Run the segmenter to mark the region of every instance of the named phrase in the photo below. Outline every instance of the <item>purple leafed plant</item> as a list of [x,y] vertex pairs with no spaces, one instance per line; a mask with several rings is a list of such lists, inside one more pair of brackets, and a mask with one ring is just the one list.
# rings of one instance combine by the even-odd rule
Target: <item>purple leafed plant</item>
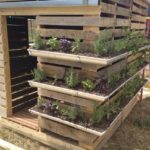
[[69,40],[65,39],[60,39],[59,43],[60,47],[61,50],[65,52],[66,52],[70,51],[72,44]]
[[50,111],[52,106],[52,102],[51,101],[47,101],[44,106],[44,108],[45,106],[44,111]]

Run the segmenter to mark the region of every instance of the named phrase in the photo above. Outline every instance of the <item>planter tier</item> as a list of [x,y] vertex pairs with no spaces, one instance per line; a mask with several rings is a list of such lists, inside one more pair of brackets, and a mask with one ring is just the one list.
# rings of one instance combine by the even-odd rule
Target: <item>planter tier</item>
[[31,109],[30,108],[30,112],[39,116],[39,124],[41,129],[45,129],[62,137],[68,138],[77,141],[80,146],[86,149],[95,150],[99,150],[105,143],[112,135],[125,119],[131,111],[139,99],[139,95],[137,94],[136,94],[117,116],[116,117],[111,123],[107,129],[103,129],[100,131],[99,132],[95,130],[88,128],[72,123],[71,122],[62,120],[62,119],[47,115],[36,111],[37,110]]
[[77,105],[79,105],[83,110],[84,111],[88,113],[92,113],[94,108],[95,104],[99,105],[104,103],[108,101],[109,99],[109,103],[110,102],[114,100],[114,98],[120,97],[119,96],[122,91],[122,88],[128,83],[136,77],[136,76],[141,75],[142,75],[144,70],[145,70],[145,67],[144,67],[133,76],[127,80],[118,87],[112,92],[109,94],[105,96],[101,95],[96,95],[96,94],[79,91],[66,88],[60,87],[57,86],[44,83],[42,83],[34,81],[29,81],[30,86],[38,88],[38,94],[41,96],[48,97],[59,100],[69,103]]
[[48,77],[52,77],[57,76],[58,79],[63,79],[66,74],[66,71],[71,67],[75,68],[75,70],[79,73],[81,78],[85,79],[88,78],[93,79],[97,77],[101,77],[106,78],[108,74],[112,74],[112,72],[115,73],[121,70],[121,68],[126,67],[128,63],[129,64],[133,62],[140,57],[145,56],[146,56],[146,51],[143,50],[148,49],[150,48],[150,46],[146,46],[146,47],[141,48],[137,54],[127,53],[114,57],[105,59],[104,58],[100,58],[84,56],[69,54],[54,52],[44,51],[40,50],[28,49],[30,55],[38,57],[38,68],[44,70]]

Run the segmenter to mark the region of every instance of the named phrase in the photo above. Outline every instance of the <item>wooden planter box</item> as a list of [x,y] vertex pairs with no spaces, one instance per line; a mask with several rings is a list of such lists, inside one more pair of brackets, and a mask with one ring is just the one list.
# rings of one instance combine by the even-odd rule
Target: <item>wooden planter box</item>
[[54,117],[38,112],[33,109],[30,109],[30,112],[39,116],[39,124],[41,129],[45,129],[62,137],[68,138],[77,141],[78,145],[85,149],[96,150],[100,150],[105,143],[112,135],[120,125],[125,119],[131,111],[139,99],[139,95],[137,93],[136,96],[132,99],[130,101],[116,117],[114,120],[106,130],[101,130],[101,132],[96,131],[70,122]]
[[46,51],[32,49],[28,49],[28,51],[31,56],[35,56],[38,57],[38,68],[42,70],[46,73],[48,77],[52,77],[57,76],[58,79],[63,79],[65,75],[67,70],[71,67],[75,68],[75,69],[80,75],[81,79],[83,79],[83,80],[87,78],[92,79],[94,79],[98,77],[107,78],[108,73],[109,74],[115,73],[119,72],[124,66],[124,68],[129,64],[133,62],[140,57],[145,56],[146,56],[146,51],[143,50],[148,49],[150,48],[150,46],[146,46],[139,49],[139,53],[133,55],[130,51],[130,53],[125,53],[115,57],[109,58],[101,58],[84,56],[71,54],[67,54],[63,53]]
[[91,93],[79,91],[66,88],[60,87],[57,86],[44,83],[42,83],[34,81],[29,81],[30,86],[38,88],[38,94],[41,96],[48,97],[59,100],[69,103],[77,105],[81,107],[85,112],[92,113],[94,108],[95,104],[99,105],[104,103],[108,101],[108,100],[111,101],[118,96],[119,96],[122,91],[121,90],[123,87],[137,76],[140,75],[142,75],[145,68],[145,67],[142,69],[133,76],[127,80],[123,83],[111,93],[110,94],[105,96],[101,95],[98,95]]

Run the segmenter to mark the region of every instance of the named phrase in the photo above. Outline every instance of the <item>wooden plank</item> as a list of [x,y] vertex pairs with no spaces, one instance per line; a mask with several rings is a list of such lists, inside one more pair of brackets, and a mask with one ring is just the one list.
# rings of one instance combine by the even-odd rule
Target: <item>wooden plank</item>
[[38,29],[39,34],[43,37],[57,37],[62,38],[67,37],[65,38],[78,39],[76,38],[81,39],[88,39],[95,40],[98,35],[99,34],[94,33],[96,32],[91,32],[80,30],[72,30],[56,29],[48,29],[40,28],[42,29]]
[[132,1],[140,6],[145,7],[143,8],[148,8],[148,2],[147,2],[143,0],[134,0]]
[[57,149],[70,150],[70,149],[73,150],[84,150],[84,149],[80,147],[73,143],[67,141],[61,138],[51,135],[52,134],[47,135],[46,133],[38,132],[34,130],[18,124],[16,123],[11,122],[13,121],[9,121],[5,119],[1,118],[0,120],[2,125],[19,133],[20,134],[21,134],[35,140],[47,145],[53,147]]
[[[61,93],[56,92],[43,89],[38,89],[38,93],[40,96],[49,97],[54,99],[58,99],[58,100],[62,101],[76,105],[80,106],[84,112],[92,113],[94,109],[94,107],[96,103],[97,102],[86,99],[82,98],[69,95]],[[97,105],[100,105],[100,102],[98,102]]]
[[145,16],[147,16],[147,10],[142,8],[136,7],[138,6],[133,5],[132,10],[132,12]]
[[139,15],[135,14],[132,14],[132,16],[131,20],[134,21],[141,22],[145,23],[146,21],[146,17],[144,16]]
[[[0,116],[7,117],[7,108],[0,105]],[[1,98],[0,97],[0,99],[1,99]]]
[[7,106],[7,100],[3,98],[0,97],[0,106],[4,107],[5,109]]
[[[6,16],[0,16],[0,29],[2,38],[1,39],[2,47],[3,57],[5,62],[5,66],[4,70],[2,70],[4,74],[3,73],[4,79],[5,91],[5,95],[3,92],[4,96],[3,94],[4,97],[7,101],[7,108],[1,113],[0,114],[2,116],[11,116],[12,114],[12,109],[11,94],[11,87],[10,72],[9,54],[8,38],[7,25],[7,20]],[[3,112],[6,111],[5,113]]]
[[0,68],[0,76],[4,76],[5,72],[5,69],[4,68]]
[[93,141],[97,138],[97,136],[90,134],[74,128],[72,127],[67,126],[57,122],[53,121],[40,117],[39,118],[39,126],[43,129],[45,129],[52,132],[62,136],[65,137],[73,139],[82,143],[86,145],[87,146],[83,148],[88,148],[92,146],[93,145]]
[[128,19],[118,19],[117,17],[116,22],[116,27],[121,27],[130,26],[130,20]]
[[58,25],[73,26],[100,26],[100,17],[96,16],[85,16],[79,17],[75,16],[69,17],[68,16],[64,17],[58,16],[60,17],[54,16],[40,16],[36,18],[36,21],[37,25]]
[[24,149],[23,149],[8,142],[4,141],[5,140],[0,139],[0,147],[5,149],[14,150],[26,150]]
[[0,84],[0,91],[5,91],[5,85],[1,83]]
[[131,12],[130,9],[125,8],[117,6],[117,10],[116,14],[120,16],[130,17],[131,16]]
[[114,14],[116,13],[116,9],[115,5],[111,4],[109,4],[101,2],[101,6],[100,4],[101,9],[101,13]]
[[10,15],[17,16],[15,15],[24,16],[31,16],[36,15],[34,16],[41,15],[99,15],[100,13],[100,6],[76,6],[72,7],[68,6],[70,7],[42,7],[38,8],[34,7],[30,7],[26,8],[27,7],[17,8],[1,8],[0,11],[0,15]]
[[135,23],[131,23],[131,29],[146,29],[146,24]]
[[0,74],[0,83],[3,83],[4,85],[4,76],[1,76]]

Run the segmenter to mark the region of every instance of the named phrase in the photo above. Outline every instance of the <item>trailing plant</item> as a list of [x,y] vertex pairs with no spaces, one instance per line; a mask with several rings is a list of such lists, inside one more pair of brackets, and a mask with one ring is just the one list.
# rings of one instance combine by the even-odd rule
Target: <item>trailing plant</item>
[[84,80],[86,81],[82,81],[83,88],[88,91],[93,91],[95,88],[96,87],[93,81],[89,80]]
[[51,38],[47,41],[47,45],[50,46],[51,50],[58,50],[59,46],[59,40],[58,42],[57,38]]
[[46,76],[45,72],[39,69],[36,69],[36,68],[32,71],[33,77],[34,75],[34,80],[40,82],[45,81],[46,80]]
[[44,41],[40,36],[39,33],[36,33],[34,39],[34,47],[39,50],[40,49],[44,48],[45,44],[46,45]]
[[65,80],[66,83],[69,88],[74,88],[78,86],[80,82],[78,73],[73,70],[75,69],[71,68],[67,74]]
[[80,50],[81,45],[80,40],[81,39],[75,39],[75,40],[72,45],[71,48],[72,48],[71,51],[74,52],[79,52]]
[[127,44],[124,38],[123,39],[115,40],[114,43],[115,51],[121,51],[127,48],[126,47]]

